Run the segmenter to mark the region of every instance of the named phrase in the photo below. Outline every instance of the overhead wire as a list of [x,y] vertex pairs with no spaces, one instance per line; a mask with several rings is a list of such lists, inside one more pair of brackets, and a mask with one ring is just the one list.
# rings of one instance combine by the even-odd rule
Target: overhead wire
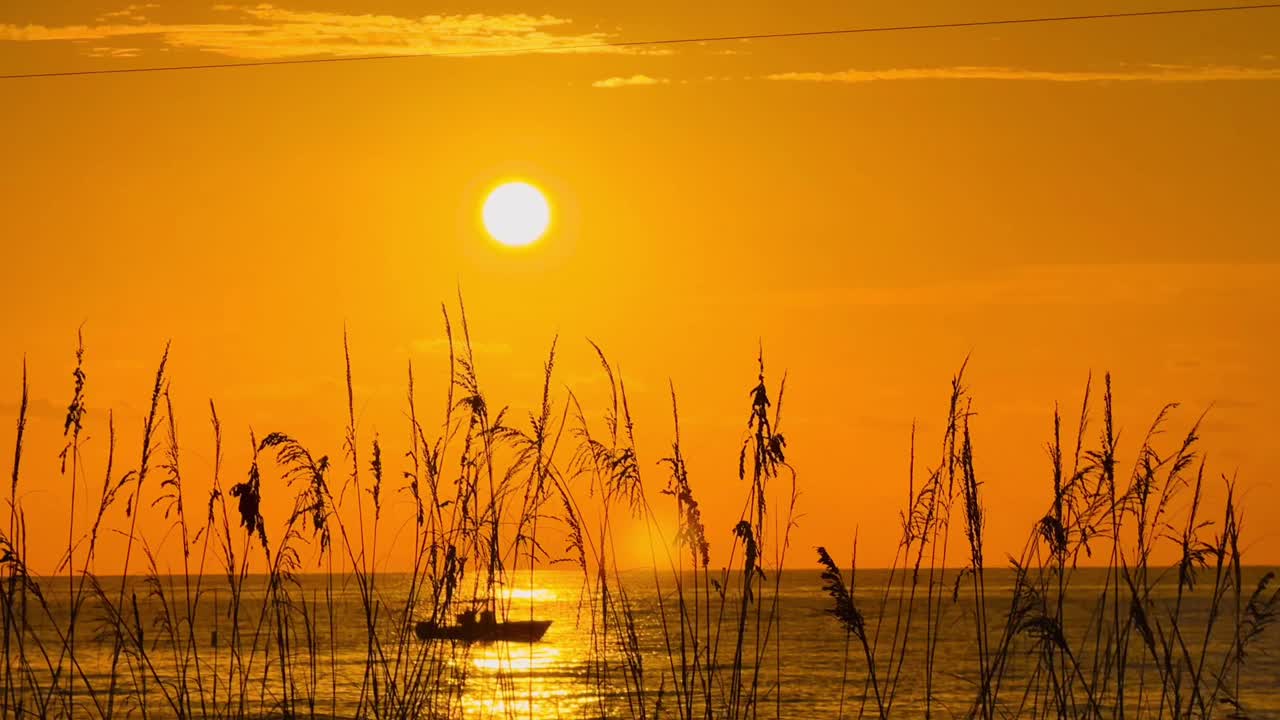
[[1148,10],[931,23],[840,28],[816,30],[611,41],[558,45],[554,44],[511,48],[492,48],[328,57],[286,58],[217,63],[20,73],[0,75],[0,80],[12,80],[245,68],[270,66],[327,64],[451,57],[472,57],[490,55],[517,55],[582,51],[651,46],[662,46],[742,41],[805,38],[848,35],[1072,22],[1236,12],[1280,9],[1280,3],[1255,4]]

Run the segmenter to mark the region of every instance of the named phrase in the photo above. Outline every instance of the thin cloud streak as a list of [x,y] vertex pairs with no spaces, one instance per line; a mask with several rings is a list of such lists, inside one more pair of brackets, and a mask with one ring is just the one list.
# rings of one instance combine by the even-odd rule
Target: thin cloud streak
[[1260,80],[1280,80],[1280,67],[1255,67],[1228,65],[1195,66],[1177,65],[1149,65],[1137,68],[1108,71],[1055,71],[993,66],[966,66],[903,68],[895,68],[880,70],[849,70],[830,72],[791,72],[770,74],[765,77],[770,80],[854,84],[884,81],[921,80],[956,80],[1031,81],[1069,83],[1143,82],[1165,83]]
[[[412,352],[430,355],[447,355],[459,348],[457,339],[451,343],[448,337],[431,337],[429,338],[419,338],[412,341],[409,348]],[[474,341],[470,344],[473,351],[481,355],[510,355],[513,349],[509,344],[502,342],[494,342]]]
[[969,277],[932,284],[879,287],[820,287],[774,293],[769,302],[799,309],[828,309],[842,307],[952,307],[1075,306],[1111,308],[1142,305],[1168,307],[1188,300],[1201,305],[1242,303],[1271,307],[1280,296],[1276,281],[1280,276],[1280,262],[1241,263],[1148,263],[1058,264],[1017,265],[986,277]]
[[629,77],[613,77],[593,82],[592,87],[609,89],[633,86],[648,86],[664,84],[671,82],[665,78],[656,78],[641,74],[637,74]]
[[[126,39],[133,47],[139,37],[156,36],[164,47],[199,51],[245,60],[262,60],[316,56],[402,55],[479,52],[500,54],[508,51],[514,54],[533,48],[546,49],[565,48],[564,52],[586,52],[573,46],[607,43],[612,37],[604,32],[572,33],[568,28],[574,21],[557,16],[514,13],[491,15],[482,13],[412,17],[382,14],[352,14],[290,10],[267,4],[250,6],[216,5],[213,10],[238,16],[226,23],[163,23],[143,20],[135,11],[147,6],[131,6],[125,15],[106,15],[129,22],[53,26],[0,24],[0,42],[99,41],[94,53],[102,55],[101,44],[116,39]],[[647,52],[641,48],[600,47],[588,51],[638,54]]]

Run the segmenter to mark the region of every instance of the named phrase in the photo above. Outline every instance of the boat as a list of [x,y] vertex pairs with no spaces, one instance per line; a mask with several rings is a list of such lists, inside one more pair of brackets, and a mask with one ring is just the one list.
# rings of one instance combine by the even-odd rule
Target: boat
[[548,620],[508,621],[499,622],[492,611],[487,610],[479,613],[479,619],[475,611],[461,613],[456,616],[457,624],[443,625],[433,621],[419,621],[415,627],[415,633],[421,641],[445,640],[469,643],[510,642],[537,642],[542,638],[552,623]]

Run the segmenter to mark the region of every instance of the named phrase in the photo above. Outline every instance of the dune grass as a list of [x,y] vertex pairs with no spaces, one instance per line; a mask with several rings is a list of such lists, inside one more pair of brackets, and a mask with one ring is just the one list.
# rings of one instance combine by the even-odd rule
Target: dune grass
[[[1012,590],[998,607],[986,586],[983,532],[986,510],[977,473],[963,370],[954,378],[940,462],[917,487],[914,475],[890,583],[879,597],[859,598],[855,563],[846,577],[826,549],[818,548],[825,586],[834,603],[829,611],[857,643],[872,693],[863,695],[856,714],[890,717],[904,694],[914,695],[915,709],[927,717],[957,711],[938,706],[933,691],[942,606],[970,594],[974,696],[966,717],[1100,718],[1249,716],[1239,700],[1241,671],[1249,653],[1280,610],[1280,594],[1269,571],[1251,588],[1242,580],[1241,519],[1234,481],[1224,478],[1225,500],[1217,522],[1204,518],[1205,461],[1197,455],[1199,420],[1168,451],[1157,450],[1156,441],[1167,428],[1173,404],[1162,409],[1142,440],[1127,480],[1121,473],[1110,376],[1105,377],[1101,429],[1094,449],[1088,449],[1091,389],[1087,384],[1072,451],[1062,446],[1060,411],[1053,412],[1045,515],[1033,525],[1021,554],[1007,560],[1015,578]],[[1103,590],[1072,588],[1080,562],[1095,561],[1106,559]],[[904,663],[912,652],[923,654],[924,692],[913,692],[919,679],[902,677]],[[964,540],[961,570],[949,570],[948,541],[953,534]],[[1170,546],[1179,560],[1170,568],[1150,561],[1158,543]],[[1208,598],[1208,616],[1192,618],[1184,611],[1193,593]],[[863,603],[874,604],[877,623],[868,628]],[[1173,584],[1173,600],[1158,591]],[[1010,669],[1027,661],[1016,680]],[[922,643],[912,646],[908,639],[923,634]]]
[[[743,510],[732,530],[706,528],[682,445],[676,391],[671,388],[672,442],[662,458],[641,458],[624,380],[602,349],[592,344],[609,391],[605,407],[593,410],[554,390],[557,343],[550,345],[535,411],[521,422],[491,405],[482,387],[461,297],[455,317],[442,307],[450,367],[443,408],[433,423],[418,405],[413,364],[407,367],[405,410],[408,452],[393,462],[358,428],[350,348],[345,337],[347,412],[341,460],[333,461],[286,432],[249,433],[251,460],[239,483],[224,479],[224,430],[211,401],[207,429],[213,457],[207,497],[189,492],[167,373],[168,348],[157,363],[136,464],[121,473],[113,415],[106,413],[107,449],[95,514],[73,520],[58,574],[36,577],[26,566],[28,534],[20,487],[29,390],[24,366],[5,533],[0,534],[0,590],[5,656],[0,717],[199,718],[318,717],[449,718],[475,715],[466,703],[472,646],[414,639],[414,620],[445,621],[480,598],[506,617],[515,611],[499,588],[535,577],[553,562],[569,562],[582,576],[581,618],[590,640],[584,680],[596,699],[574,717],[751,718],[805,714],[785,705],[781,583],[796,517],[798,483],[781,429],[785,378],[771,391],[762,352],[748,400],[738,468]],[[1091,429],[1091,389],[1087,386],[1072,446],[1063,448],[1061,414],[1053,412],[1044,516],[1031,527],[1022,554],[1007,561],[1016,579],[1011,593],[989,589],[984,530],[987,510],[978,470],[962,368],[952,384],[938,465],[918,476],[914,430],[901,536],[887,585],[871,596],[858,588],[856,558],[846,573],[825,548],[816,552],[835,633],[845,642],[838,714],[850,717],[1242,717],[1240,671],[1280,608],[1270,573],[1253,588],[1243,586],[1240,510],[1232,481],[1214,521],[1203,506],[1206,469],[1197,452],[1198,422],[1168,451],[1156,450],[1171,407],[1160,413],[1123,475],[1108,376],[1103,394],[1101,431]],[[653,550],[651,578],[662,637],[641,637],[634,582],[624,581],[616,535],[639,525],[672,541]],[[938,701],[939,648],[962,594],[973,612],[962,620],[974,674],[968,708]],[[85,347],[80,343],[64,430],[63,483],[89,476],[81,451],[88,414]],[[388,591],[378,545],[387,542],[383,505],[393,496],[410,502],[410,529],[390,542],[413,545],[405,582]],[[155,544],[136,527],[142,509],[161,511],[181,549],[181,572],[162,572]],[[535,715],[531,676],[499,673],[500,716]],[[111,530],[124,535],[123,576],[102,578],[93,572],[100,537]],[[1105,563],[1105,588],[1076,590],[1072,581],[1081,562]],[[282,525],[269,527],[260,510],[268,495],[286,496],[292,507]],[[363,657],[339,656],[337,636],[357,632]],[[360,617],[336,617],[337,597],[354,592]],[[359,677],[354,706],[338,706],[339,683]],[[1151,562],[1161,544],[1178,551],[1172,568]],[[1191,596],[1207,598],[1208,615],[1191,617]],[[711,567],[711,543],[721,544],[725,566]],[[106,672],[84,659],[91,644]],[[106,527],[123,506],[125,527]]]

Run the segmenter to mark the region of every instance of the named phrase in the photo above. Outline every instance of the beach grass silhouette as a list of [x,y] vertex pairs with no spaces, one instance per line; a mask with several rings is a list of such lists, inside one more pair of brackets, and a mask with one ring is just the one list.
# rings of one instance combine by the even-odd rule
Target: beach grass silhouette
[[[441,306],[450,367],[442,416],[430,422],[419,407],[413,364],[408,365],[405,415],[409,445],[403,473],[391,470],[379,439],[358,432],[350,346],[344,337],[347,418],[341,458],[333,460],[282,431],[251,437],[252,459],[241,481],[229,484],[223,462],[225,435],[212,401],[208,415],[213,441],[211,491],[202,499],[187,491],[164,349],[156,369],[136,461],[116,445],[115,419],[107,414],[108,449],[93,517],[74,519],[57,575],[36,575],[26,567],[28,532],[20,491],[29,388],[23,369],[6,532],[0,536],[0,588],[5,656],[0,717],[285,718],[621,717],[652,718],[867,717],[1203,718],[1249,716],[1253,699],[1275,700],[1251,668],[1280,610],[1274,574],[1247,567],[1242,553],[1243,521],[1234,480],[1220,508],[1205,507],[1205,487],[1214,480],[1198,450],[1199,421],[1165,443],[1173,406],[1162,409],[1126,465],[1113,419],[1112,379],[1105,377],[1099,409],[1089,383],[1074,422],[1055,410],[1044,483],[1045,510],[1016,558],[988,559],[983,537],[987,508],[970,421],[974,411],[961,368],[952,380],[940,453],[927,470],[914,435],[895,561],[868,590],[855,552],[847,567],[823,547],[813,556],[790,545],[802,480],[788,462],[783,423],[784,378],[772,386],[762,350],[749,394],[737,469],[743,511],[730,533],[706,528],[682,444],[676,391],[671,388],[672,443],[656,464],[641,462],[624,378],[602,348],[592,344],[609,391],[606,407],[593,409],[555,390],[557,339],[546,354],[538,407],[522,422],[493,407],[484,391],[461,298],[454,313]],[[571,709],[548,710],[519,649],[501,651],[485,676],[490,651],[470,643],[418,640],[415,622],[445,623],[479,605],[506,619],[525,611],[503,588],[526,581],[531,589],[556,561],[575,569],[583,652],[575,679],[587,699]],[[793,657],[783,630],[794,576],[809,577],[825,615],[811,625],[841,648],[839,681],[820,710],[790,697],[784,670]],[[63,481],[81,474],[86,380],[81,342],[64,426]],[[637,574],[621,566],[616,535],[626,527],[662,528],[662,514],[675,520],[650,570]],[[162,571],[154,539],[137,530],[143,507],[160,509],[182,546],[181,574]],[[101,536],[118,531],[125,539],[122,574],[103,578],[92,571]],[[387,539],[383,506],[392,494],[410,499],[412,541]],[[379,542],[413,543],[411,566],[391,575],[377,564]],[[282,526],[269,526],[261,511],[264,496],[288,496],[292,508]],[[127,527],[107,528],[108,514],[124,507]],[[712,567],[710,545],[726,546],[724,567]],[[319,557],[319,573],[304,565],[304,551]],[[1156,563],[1171,550],[1175,564]]]

